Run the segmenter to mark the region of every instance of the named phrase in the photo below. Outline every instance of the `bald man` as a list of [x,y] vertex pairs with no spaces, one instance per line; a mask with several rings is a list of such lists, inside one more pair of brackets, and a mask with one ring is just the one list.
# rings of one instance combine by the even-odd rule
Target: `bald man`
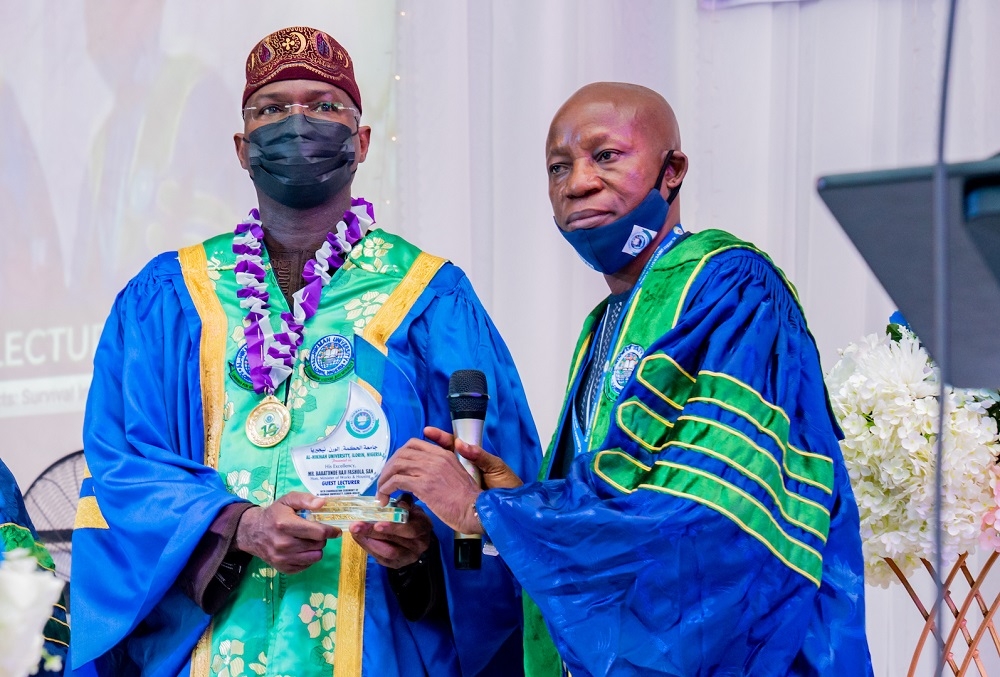
[[[864,624],[863,566],[857,509],[838,444],[839,429],[829,407],[817,350],[792,286],[763,252],[719,229],[688,233],[681,226],[677,195],[688,168],[674,114],[664,98],[642,86],[598,82],[580,89],[556,112],[546,143],[549,194],[558,229],[589,266],[604,275],[611,293],[586,319],[572,361],[565,403],[538,482],[523,486],[499,459],[433,428],[398,452],[382,474],[379,492],[412,491],[457,532],[485,534],[531,598],[526,604],[526,674],[531,675],[729,675],[872,675]],[[483,469],[487,491],[473,484],[451,451],[455,449]]]

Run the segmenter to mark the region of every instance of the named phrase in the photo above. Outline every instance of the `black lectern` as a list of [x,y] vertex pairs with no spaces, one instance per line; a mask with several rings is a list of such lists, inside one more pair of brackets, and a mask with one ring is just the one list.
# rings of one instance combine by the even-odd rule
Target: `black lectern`
[[[818,193],[933,357],[936,351],[933,300],[932,237],[932,166],[860,173],[832,175],[818,179]],[[1000,388],[1000,155],[984,161],[947,165],[950,295],[949,302],[950,384],[957,387]]]

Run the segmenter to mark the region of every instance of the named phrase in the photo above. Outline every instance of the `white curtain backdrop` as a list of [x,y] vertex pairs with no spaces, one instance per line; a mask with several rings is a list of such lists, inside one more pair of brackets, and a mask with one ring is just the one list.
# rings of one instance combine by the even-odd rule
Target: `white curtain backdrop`
[[[554,229],[548,204],[543,149],[548,123],[559,105],[581,85],[598,80],[634,81],[660,91],[675,107],[691,168],[679,197],[687,229],[725,228],[767,250],[797,286],[827,369],[846,343],[883,328],[894,306],[815,194],[815,180],[820,175],[932,162],[947,0],[818,0],[705,9],[695,0],[420,0],[256,2],[179,0],[137,3],[126,0],[0,0],[0,241],[0,421],[8,431],[0,453],[25,488],[48,463],[79,446],[82,408],[93,344],[76,343],[72,365],[66,352],[41,354],[41,338],[80,337],[102,323],[116,291],[153,255],[228,230],[253,202],[251,185],[237,165],[229,138],[238,129],[244,58],[257,39],[282,26],[304,24],[324,29],[343,43],[355,59],[374,151],[357,175],[356,192],[376,201],[378,222],[466,269],[515,357],[543,440],[550,436],[561,400],[571,348],[584,315],[606,292],[602,279],[582,264]],[[959,7],[947,144],[949,161],[981,159],[1000,150],[1000,2],[963,0]],[[877,676],[899,675],[920,623],[909,600],[898,589],[868,594],[869,630]],[[75,389],[58,405],[53,398],[67,383]]]

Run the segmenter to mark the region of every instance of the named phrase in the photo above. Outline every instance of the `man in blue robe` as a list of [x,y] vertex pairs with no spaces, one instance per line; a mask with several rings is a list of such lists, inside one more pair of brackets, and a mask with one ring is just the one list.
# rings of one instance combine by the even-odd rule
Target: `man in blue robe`
[[[499,459],[435,429],[398,452],[381,475],[379,493],[410,490],[456,530],[486,535],[533,601],[526,604],[527,675],[670,675],[830,675],[871,675],[864,621],[864,586],[858,513],[838,443],[840,432],[829,406],[818,355],[793,287],[763,252],[723,231],[684,232],[677,195],[688,167],[674,114],[664,98],[644,87],[598,82],[580,89],[558,111],[550,127],[546,149],[550,198],[559,230],[590,266],[604,275],[611,293],[586,319],[572,362],[566,400],[538,482],[522,486]],[[471,484],[451,451],[455,449],[482,469],[488,491]]]
[[[256,185],[259,207],[235,231],[154,259],[119,293],[98,347],[83,432],[87,465],[73,540],[73,618],[78,634],[72,650],[72,668],[95,668],[99,675],[320,675],[414,677],[504,676],[522,673],[520,590],[507,569],[493,559],[476,571],[455,571],[450,529],[412,503],[407,523],[352,524],[349,532],[299,516],[299,511],[323,507],[324,501],[308,494],[315,473],[368,476],[371,456],[392,451],[377,431],[397,446],[427,424],[446,428],[450,418],[446,400],[449,376],[457,369],[480,368],[496,393],[483,443],[525,478],[537,475],[542,454],[511,356],[461,270],[385,231],[367,228],[374,222],[372,205],[350,195],[354,173],[367,154],[372,129],[360,125],[361,99],[348,53],[325,32],[294,26],[264,37],[247,58],[243,132],[235,135],[236,154]],[[338,471],[304,460],[340,433],[356,440],[339,446]]]

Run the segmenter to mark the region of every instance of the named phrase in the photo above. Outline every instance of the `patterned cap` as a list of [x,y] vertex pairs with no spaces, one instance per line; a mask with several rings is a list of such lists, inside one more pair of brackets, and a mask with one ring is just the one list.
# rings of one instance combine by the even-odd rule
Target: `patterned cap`
[[361,100],[350,57],[344,48],[326,33],[309,27],[288,27],[270,34],[261,40],[250,53],[246,62],[246,84],[243,95],[243,106],[254,92],[270,83],[284,80],[305,79],[325,82],[340,88],[348,94],[360,112]]

